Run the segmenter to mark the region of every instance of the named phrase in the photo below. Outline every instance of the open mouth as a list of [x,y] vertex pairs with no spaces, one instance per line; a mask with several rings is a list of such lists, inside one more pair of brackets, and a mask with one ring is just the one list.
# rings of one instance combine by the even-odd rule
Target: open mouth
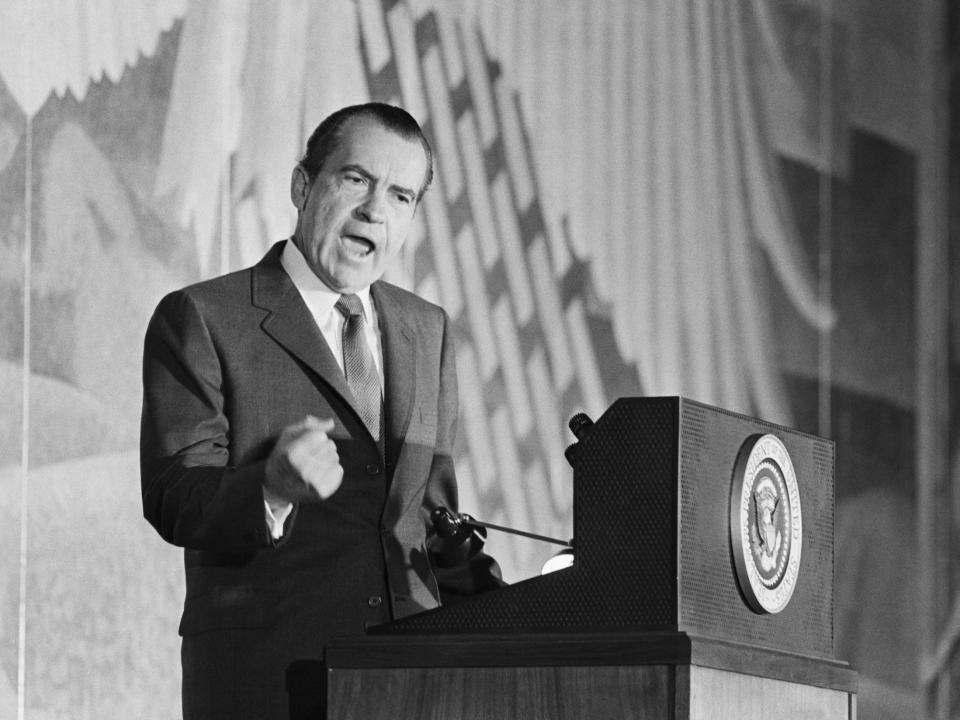
[[346,234],[342,236],[343,246],[348,253],[358,258],[364,258],[373,252],[375,248],[374,242],[363,236]]

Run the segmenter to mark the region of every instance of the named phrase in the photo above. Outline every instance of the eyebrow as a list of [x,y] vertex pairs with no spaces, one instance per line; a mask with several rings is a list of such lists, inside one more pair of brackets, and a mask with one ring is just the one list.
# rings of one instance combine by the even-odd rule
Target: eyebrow
[[[379,182],[380,178],[377,177],[363,167],[357,164],[347,164],[341,168],[341,173],[350,172],[355,172],[362,175],[368,179],[375,182]],[[414,190],[401,185],[391,184],[390,190],[415,198],[418,193]]]

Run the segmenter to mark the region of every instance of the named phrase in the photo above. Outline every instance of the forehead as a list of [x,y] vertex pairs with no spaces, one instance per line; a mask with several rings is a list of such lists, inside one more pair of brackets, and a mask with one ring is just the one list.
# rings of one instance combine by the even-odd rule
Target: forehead
[[426,180],[427,162],[425,150],[417,139],[407,139],[374,120],[360,118],[351,121],[343,127],[338,143],[327,164],[333,172],[348,166],[358,166],[381,180],[418,191]]

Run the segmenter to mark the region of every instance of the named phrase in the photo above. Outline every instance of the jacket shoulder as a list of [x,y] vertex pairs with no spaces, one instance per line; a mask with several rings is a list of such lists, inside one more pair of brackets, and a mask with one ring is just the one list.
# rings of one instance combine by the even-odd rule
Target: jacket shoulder
[[241,290],[249,291],[252,268],[247,268],[231,272],[215,277],[193,283],[170,293],[172,295],[181,294],[198,299],[209,299]]
[[259,270],[263,274],[275,276],[280,269],[279,258],[282,242],[277,244],[255,265],[196,282],[170,292],[160,300],[158,307],[175,306],[186,302],[201,307],[214,307],[234,304],[241,299],[249,300],[252,294],[253,276]]
[[376,282],[373,287],[374,291],[384,300],[392,303],[402,308],[404,312],[411,313],[416,317],[442,319],[446,319],[446,311],[440,306],[394,284],[382,280]]

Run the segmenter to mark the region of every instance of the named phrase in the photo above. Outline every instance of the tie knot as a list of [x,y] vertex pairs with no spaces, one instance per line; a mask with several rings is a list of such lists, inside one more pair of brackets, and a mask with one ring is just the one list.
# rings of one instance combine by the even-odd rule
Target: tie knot
[[355,294],[345,294],[340,297],[335,306],[338,311],[346,318],[353,316],[358,316],[363,317],[363,307],[360,298]]

